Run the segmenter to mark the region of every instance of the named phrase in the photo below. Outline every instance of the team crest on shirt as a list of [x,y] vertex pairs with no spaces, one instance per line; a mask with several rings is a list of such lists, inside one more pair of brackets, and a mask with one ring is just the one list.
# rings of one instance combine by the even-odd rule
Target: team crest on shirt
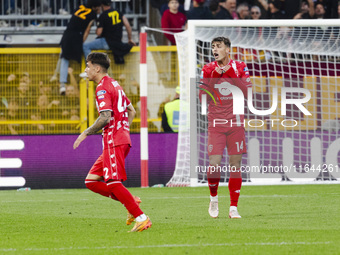
[[105,106],[106,103],[105,102],[101,102],[99,106],[101,107]]
[[212,153],[213,147],[213,145],[211,143],[208,147],[209,154],[211,151]]
[[105,94],[107,92],[105,90],[101,90],[97,92],[97,96],[99,96]]

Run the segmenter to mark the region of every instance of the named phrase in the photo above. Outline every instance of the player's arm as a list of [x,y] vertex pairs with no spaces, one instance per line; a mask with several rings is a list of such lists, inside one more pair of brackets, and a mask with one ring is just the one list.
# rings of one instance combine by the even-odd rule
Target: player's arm
[[248,87],[251,87],[252,85],[250,81],[249,72],[247,75],[245,71],[246,66],[243,62],[242,69],[241,73],[240,71],[240,76],[238,77],[235,72],[234,68],[233,68],[229,65],[227,65],[224,69],[225,72],[232,80],[233,85],[235,85],[239,88],[240,88],[246,98],[247,98],[248,92]]
[[92,25],[94,21],[93,19],[92,22],[91,20],[87,27],[84,33],[83,38],[83,42],[85,42],[88,36]]
[[132,30],[128,20],[125,16],[122,17],[123,23],[127,31],[128,38],[129,42],[127,43],[134,45],[132,46],[136,46],[136,44],[132,39]]
[[100,37],[103,31],[103,27],[98,27],[96,30],[96,35]]
[[107,110],[105,111],[101,111],[99,116],[93,125],[86,129],[85,131],[80,134],[74,143],[73,148],[76,149],[85,138],[89,135],[91,135],[96,133],[104,127],[110,122],[111,115],[111,111]]
[[129,126],[133,125],[132,124],[132,122],[136,114],[136,112],[132,104],[130,103],[127,107],[128,116]]
[[308,0],[309,8],[309,14],[311,18],[313,18],[315,13],[314,4],[313,0]]
[[219,74],[214,70],[210,71],[207,67],[208,66],[204,66],[202,70],[199,88],[199,98],[201,102],[202,96],[202,95],[206,94],[208,102],[211,100],[211,96],[209,94],[213,95],[214,87],[221,75],[223,73]]

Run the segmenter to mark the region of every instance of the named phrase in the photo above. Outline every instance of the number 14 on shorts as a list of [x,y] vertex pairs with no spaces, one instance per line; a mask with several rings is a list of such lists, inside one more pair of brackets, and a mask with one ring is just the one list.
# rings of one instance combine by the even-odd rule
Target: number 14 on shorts
[[242,143],[236,142],[235,143],[237,147],[237,150],[238,152],[243,151],[243,141],[240,142]]

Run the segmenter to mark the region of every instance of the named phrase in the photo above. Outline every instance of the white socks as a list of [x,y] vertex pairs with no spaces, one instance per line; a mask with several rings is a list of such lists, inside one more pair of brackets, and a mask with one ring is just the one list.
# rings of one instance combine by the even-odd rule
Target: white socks
[[148,217],[144,214],[142,214],[136,218],[136,221],[139,222],[145,221],[147,218]]
[[230,210],[228,211],[231,211],[236,210],[237,212],[237,207],[235,206],[230,206]]
[[210,201],[217,202],[218,202],[218,195],[214,196],[214,197],[210,195]]

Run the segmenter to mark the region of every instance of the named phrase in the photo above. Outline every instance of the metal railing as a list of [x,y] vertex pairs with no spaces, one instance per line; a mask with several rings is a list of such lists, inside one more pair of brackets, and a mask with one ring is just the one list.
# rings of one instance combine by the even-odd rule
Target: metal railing
[[[64,31],[68,21],[74,11],[79,5],[84,4],[85,0],[2,0],[0,3],[0,33],[8,33],[10,32],[14,34],[31,32],[38,33],[42,32],[61,33]],[[122,12],[129,20],[133,29],[138,30],[140,23],[148,24],[148,20],[149,0],[112,0],[112,7],[117,9]]]

